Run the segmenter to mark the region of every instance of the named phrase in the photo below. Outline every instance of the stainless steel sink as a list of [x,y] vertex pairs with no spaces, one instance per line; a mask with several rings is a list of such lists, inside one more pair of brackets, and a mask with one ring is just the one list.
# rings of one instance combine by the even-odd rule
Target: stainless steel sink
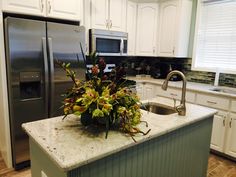
[[223,93],[236,94],[236,90],[225,88],[214,88],[209,90],[213,91]]
[[168,115],[173,114],[177,112],[174,108],[164,105],[163,105],[156,103],[148,102],[150,103],[143,104],[141,107],[141,109],[143,109],[150,112],[161,115]]

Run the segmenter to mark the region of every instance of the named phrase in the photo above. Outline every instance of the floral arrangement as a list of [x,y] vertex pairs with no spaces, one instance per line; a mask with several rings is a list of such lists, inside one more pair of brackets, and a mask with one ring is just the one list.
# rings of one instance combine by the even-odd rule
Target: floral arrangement
[[[76,79],[76,73],[70,69],[70,64],[63,63],[58,61],[59,65],[64,69],[68,77],[70,77],[73,82],[73,87],[68,90],[63,101],[63,105],[65,118],[68,114],[73,114],[81,116],[81,123],[86,126],[93,124],[94,125],[104,126],[106,131],[106,137],[107,139],[109,129],[116,129],[128,134],[135,140],[133,137],[135,134],[140,133],[144,135],[148,134],[149,130],[146,132],[141,131],[137,126],[141,121],[140,101],[137,95],[131,91],[130,86],[124,78],[125,74],[123,67],[118,67],[112,70],[113,71],[109,74],[104,73],[104,69],[106,68],[106,64],[103,58],[99,57],[94,53],[90,55],[90,59],[94,62],[90,72],[87,68],[87,80],[80,80]],[[146,122],[146,126],[148,126]]]

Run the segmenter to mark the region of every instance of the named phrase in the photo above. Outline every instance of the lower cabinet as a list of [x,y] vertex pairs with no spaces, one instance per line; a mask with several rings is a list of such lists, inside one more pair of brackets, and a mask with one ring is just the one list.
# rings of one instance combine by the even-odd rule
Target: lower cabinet
[[143,92],[144,84],[142,83],[137,83],[136,86],[136,90],[137,94],[142,101],[143,99]]
[[224,151],[225,137],[226,127],[226,123],[227,113],[225,112],[217,112],[219,113],[214,116],[212,131],[211,144],[211,149],[213,149],[217,151],[222,152]]
[[136,89],[137,93],[141,100],[151,99],[152,98],[156,96],[154,96],[155,90],[155,85],[151,84],[143,83],[139,83],[136,85]]
[[[211,149],[228,155],[236,159],[236,101],[229,97],[219,96],[212,94],[201,93],[187,90],[186,95],[186,100],[187,102],[201,105],[212,108],[221,110],[214,117],[212,130],[211,145]],[[136,87],[137,93],[140,96],[141,100],[150,99],[159,96],[165,97],[173,99],[180,100],[182,92],[180,88],[176,88],[170,87],[166,91],[162,90],[161,85],[159,84],[153,84],[145,82],[141,83],[137,83]]]
[[[156,88],[155,96],[161,96],[171,98],[177,100],[181,100],[182,92],[183,91],[179,88],[168,88],[166,91],[161,88],[161,85],[157,85]],[[190,91],[186,91],[186,101],[190,103],[194,103],[195,101],[196,94],[194,92]]]
[[231,113],[229,117],[228,123],[227,134],[227,139],[225,153],[228,155],[236,158],[236,114]]

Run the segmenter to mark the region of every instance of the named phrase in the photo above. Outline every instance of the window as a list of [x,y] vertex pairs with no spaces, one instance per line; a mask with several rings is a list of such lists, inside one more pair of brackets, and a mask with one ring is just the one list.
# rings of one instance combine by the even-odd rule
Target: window
[[195,37],[192,68],[193,70],[210,71],[219,71],[223,72],[236,73],[236,0],[199,0],[198,4],[196,29],[195,30]]

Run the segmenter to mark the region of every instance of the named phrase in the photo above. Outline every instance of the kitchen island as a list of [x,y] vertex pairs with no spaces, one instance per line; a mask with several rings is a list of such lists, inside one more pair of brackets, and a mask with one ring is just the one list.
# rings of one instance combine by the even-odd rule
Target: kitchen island
[[[147,121],[149,126],[148,127],[143,123],[139,124],[139,128],[144,131],[151,129],[148,135],[136,135],[134,139],[138,142],[134,142],[130,136],[116,131],[110,131],[107,139],[105,139],[105,133],[101,131],[83,127],[80,123],[79,118],[72,115],[67,117],[64,121],[59,117],[27,123],[22,125],[24,129],[30,137],[30,148],[32,177],[41,177],[43,173],[50,177],[191,177],[202,177],[206,176],[207,167],[213,118],[216,110],[192,104],[186,104],[187,111],[185,116],[180,116],[176,113],[168,115],[160,115],[149,112],[142,111],[142,120]],[[148,101],[173,106],[173,100],[159,97]]]

